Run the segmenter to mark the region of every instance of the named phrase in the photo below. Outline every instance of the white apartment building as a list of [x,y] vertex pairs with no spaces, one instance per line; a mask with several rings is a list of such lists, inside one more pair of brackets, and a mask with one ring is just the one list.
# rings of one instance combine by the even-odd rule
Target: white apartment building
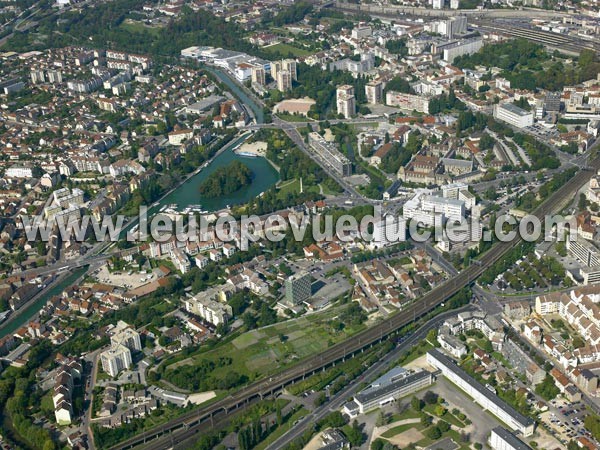
[[107,350],[101,353],[100,357],[103,370],[112,377],[116,377],[120,371],[131,368],[132,362],[131,351],[125,346],[121,344],[115,346],[112,346]]
[[386,105],[400,108],[405,110],[422,112],[428,114],[429,112],[429,97],[422,95],[417,95],[402,93],[395,91],[388,91],[386,94]]
[[442,374],[473,398],[482,408],[494,415],[512,429],[521,433],[525,436],[529,436],[533,434],[535,427],[535,423],[532,419],[521,414],[489,390],[459,367],[453,360],[436,349],[433,349],[427,352],[427,362],[434,367],[440,370]]
[[492,429],[489,441],[490,447],[494,450],[531,450],[531,447],[526,444],[515,436],[514,434],[502,427],[497,427]]
[[367,99],[367,103],[372,104],[376,104],[381,103],[382,99],[383,89],[383,85],[381,81],[377,80],[375,81],[371,81],[365,85],[365,94]]
[[497,104],[494,109],[494,117],[518,128],[524,128],[533,125],[534,119],[533,112],[529,112],[511,103],[503,103],[501,104]]
[[337,113],[343,115],[347,119],[351,118],[352,116],[356,114],[356,106],[354,94],[354,87],[350,85],[342,85],[337,88],[336,93],[336,99]]
[[112,331],[111,341],[111,345],[114,346],[123,345],[129,349],[135,351],[141,351],[142,349],[140,337],[139,333],[134,329],[130,325],[123,321],[119,321],[116,326]]

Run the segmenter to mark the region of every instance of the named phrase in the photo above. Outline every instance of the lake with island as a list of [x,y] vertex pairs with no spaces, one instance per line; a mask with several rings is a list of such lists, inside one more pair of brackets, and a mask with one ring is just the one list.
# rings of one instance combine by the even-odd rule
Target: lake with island
[[[165,205],[176,204],[178,210],[194,205],[200,204],[203,210],[216,211],[225,208],[229,205],[234,205],[248,202],[273,186],[279,179],[279,175],[276,169],[263,157],[251,157],[238,155],[233,150],[239,140],[236,140],[224,151],[215,158],[211,164],[163,199],[160,203],[161,207]],[[253,177],[250,185],[237,191],[230,195],[213,198],[207,198],[200,195],[199,186],[213,173],[220,168],[228,165],[235,160],[244,164],[252,171]]]
[[[177,209],[181,210],[189,206],[200,205],[205,211],[216,211],[234,205],[245,203],[258,196],[279,181],[279,173],[266,158],[258,156],[254,157],[239,155],[234,152],[237,147],[243,144],[250,135],[246,134],[238,137],[231,141],[211,163],[171,192],[157,204],[149,208],[150,215],[154,214],[165,205],[177,204]],[[204,198],[200,195],[199,186],[213,173],[221,167],[227,166],[234,161],[239,161],[246,165],[253,173],[253,178],[251,184],[230,195],[216,198]],[[55,295],[59,295],[63,290],[77,281],[87,270],[87,266],[74,270],[58,282],[48,287],[42,295],[12,318],[7,319],[5,323],[0,325],[0,338],[14,332],[30,320],[39,312],[49,298]],[[224,82],[246,106],[252,110],[258,123],[263,123],[262,108],[246,95],[241,88],[222,72],[217,69],[209,70]],[[131,228],[138,221],[131,221],[124,230]]]

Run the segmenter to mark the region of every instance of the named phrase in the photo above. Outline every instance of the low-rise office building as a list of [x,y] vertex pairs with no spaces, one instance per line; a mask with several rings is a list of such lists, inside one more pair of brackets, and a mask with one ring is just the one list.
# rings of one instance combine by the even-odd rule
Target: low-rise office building
[[351,415],[362,414],[372,409],[380,407],[386,404],[413,393],[432,384],[433,378],[431,373],[425,370],[411,371],[405,369],[401,367],[396,367],[376,380],[368,387],[359,393],[355,395],[354,400],[348,403],[344,408]]

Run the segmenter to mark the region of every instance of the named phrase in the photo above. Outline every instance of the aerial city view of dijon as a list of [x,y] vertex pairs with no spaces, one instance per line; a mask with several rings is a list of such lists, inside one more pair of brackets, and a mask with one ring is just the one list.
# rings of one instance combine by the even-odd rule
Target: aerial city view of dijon
[[0,0],[0,449],[43,450],[81,449],[100,450],[596,450],[600,445],[600,0]]

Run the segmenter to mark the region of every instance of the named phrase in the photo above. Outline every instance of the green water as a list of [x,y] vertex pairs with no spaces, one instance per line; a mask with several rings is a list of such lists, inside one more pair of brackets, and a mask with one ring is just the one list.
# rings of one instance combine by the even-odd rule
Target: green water
[[212,66],[204,66],[204,68],[218,77],[237,98],[249,108],[251,109],[255,116],[257,123],[262,124],[264,121],[264,117],[263,108],[250,98],[236,82],[222,71]]
[[[172,204],[176,204],[179,210],[191,205],[201,204],[203,210],[214,211],[222,209],[229,205],[245,203],[256,197],[276,183],[279,177],[278,173],[264,157],[248,157],[237,155],[232,149],[245,139],[239,138],[228,145],[227,149],[215,158],[211,164],[167,196],[160,202],[160,206]],[[234,161],[239,161],[246,165],[253,173],[252,184],[228,196],[213,198],[202,197],[199,192],[199,187],[205,179],[219,168],[227,165]]]
[[19,315],[12,320],[10,316],[7,321],[0,325],[0,338],[15,332],[18,329],[29,321],[36,314],[37,314],[51,297],[61,294],[64,289],[71,285],[87,271],[87,267],[82,267],[73,271],[64,279],[50,288],[34,302],[21,311],[19,311]]

